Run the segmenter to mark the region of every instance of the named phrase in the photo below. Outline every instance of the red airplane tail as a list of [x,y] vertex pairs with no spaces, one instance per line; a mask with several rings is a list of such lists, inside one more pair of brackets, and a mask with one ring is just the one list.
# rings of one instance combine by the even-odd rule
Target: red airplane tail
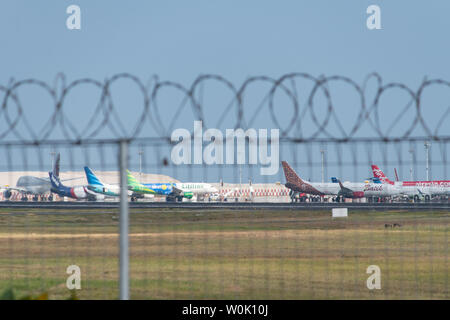
[[393,184],[395,183],[390,180],[389,180],[380,168],[376,165],[371,165],[374,177],[379,178],[379,179],[382,183],[386,183]]
[[303,181],[289,165],[286,161],[282,161],[283,170],[285,175],[286,181],[286,182],[285,186],[290,189],[299,192],[310,194],[319,195],[323,196],[323,193],[314,187],[309,183]]
[[286,184],[302,185],[304,182],[289,165],[286,161],[282,161],[282,165],[286,180]]

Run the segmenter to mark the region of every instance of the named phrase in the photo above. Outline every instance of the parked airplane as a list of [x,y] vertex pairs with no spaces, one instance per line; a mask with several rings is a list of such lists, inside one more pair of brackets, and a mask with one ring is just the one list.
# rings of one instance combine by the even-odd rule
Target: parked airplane
[[[87,187],[90,191],[107,196],[114,197],[119,197],[120,195],[120,185],[114,185],[108,184],[101,182],[99,178],[95,175],[89,167],[85,166],[84,169],[88,183]],[[128,191],[128,195],[132,195],[132,191]]]
[[388,179],[381,169],[376,165],[372,165],[372,170],[374,177],[378,178],[383,184],[392,185],[397,186],[402,194],[411,198],[416,202],[420,201],[420,199],[424,199],[426,201],[430,201],[433,196],[444,195],[450,195],[450,180],[417,181],[396,181],[394,182]]
[[95,193],[91,191],[85,186],[81,186],[69,187],[62,184],[59,178],[54,175],[53,172],[49,172],[49,176],[52,186],[51,191],[57,194],[62,197],[67,197],[75,199],[101,200],[105,199],[105,195]]
[[[33,200],[37,201],[40,195],[41,199],[45,194],[50,194],[48,198],[49,202],[53,200],[53,197],[51,193],[52,184],[49,178],[44,178],[32,176],[21,176],[18,180],[15,187],[5,186],[4,196],[7,200],[11,197],[13,190],[22,194],[22,201],[27,201],[28,199],[25,195],[34,195]],[[60,162],[60,155],[58,152],[56,159],[53,170],[55,176],[59,178]],[[67,179],[62,181],[75,180],[79,178],[75,178],[73,179]]]
[[286,161],[282,161],[283,170],[286,178],[286,182],[285,186],[292,191],[291,196],[292,199],[296,193],[304,193],[312,195],[322,196],[327,195],[336,196],[336,201],[339,202],[345,198],[361,198],[384,197],[397,195],[399,191],[397,187],[391,185],[371,182],[367,181],[363,183],[346,182],[342,183],[339,181],[330,183],[312,182],[304,182],[289,165]]
[[218,193],[218,189],[210,184],[206,183],[197,183],[193,182],[191,183],[175,183],[173,186],[173,190],[172,194],[168,196],[168,201],[174,200],[182,201],[182,197],[190,199],[195,196]]
[[[146,185],[139,183],[131,173],[127,170],[128,188],[128,194],[133,202],[137,197],[143,197],[144,194],[148,194],[152,195],[157,194],[165,195],[167,191],[170,184],[146,184]],[[90,168],[84,166],[84,168],[88,182],[88,189],[94,192],[108,196],[120,197],[120,185],[116,185],[106,184],[100,181]]]
[[[129,171],[127,171],[129,196],[131,196],[131,200],[134,201],[140,197],[144,197],[144,195],[157,195],[166,196],[167,201],[176,200],[181,201],[183,197],[190,199],[194,196],[194,192],[185,189],[192,188],[197,192],[218,191],[215,189],[210,189],[213,187],[208,184],[181,184],[181,185],[174,183],[148,183],[144,184],[139,182]],[[101,182],[95,174],[87,167],[84,168],[88,182],[87,188],[91,191],[109,196],[120,196],[120,185],[109,185]]]
[[[128,180],[128,195],[132,197],[133,202],[136,198],[143,197],[143,194],[160,195],[168,195],[172,190],[172,184],[168,183],[140,184],[128,170],[127,174]],[[100,180],[92,171],[89,167],[84,167],[84,168],[88,182],[88,189],[94,192],[108,196],[120,197],[120,185],[116,185],[106,184],[100,181]]]
[[[128,177],[128,195],[131,196],[131,200],[134,201],[140,197],[144,197],[144,194],[157,195],[161,195],[166,196],[173,192],[173,188],[172,183],[164,183],[142,184],[137,181],[132,174],[128,171],[127,173]],[[103,183],[92,171],[89,167],[84,167],[84,168],[88,183],[88,189],[94,192],[108,196],[119,197],[120,195],[120,185],[114,185]]]
[[[128,182],[130,190],[137,193],[147,193],[166,196],[166,201],[182,201],[183,198],[192,199],[196,195],[210,194],[214,193],[218,193],[218,189],[207,183],[148,183],[144,184],[140,183],[128,172]],[[144,192],[140,192],[141,189],[147,190]]]
[[[127,170],[128,184],[128,195],[131,196],[131,200],[135,202],[136,198],[144,197],[144,194],[156,195],[160,195],[167,196],[172,192],[173,188],[171,183],[163,183],[143,184],[137,181],[133,175]],[[84,168],[88,182],[88,189],[94,192],[110,196],[116,197],[120,196],[120,185],[114,185],[106,184],[100,181],[90,168],[84,166]]]
[[[27,195],[34,195],[33,200],[37,201],[39,197],[49,193],[51,188],[50,180],[46,179],[32,176],[22,176],[18,179],[15,187],[5,186],[4,197],[8,200],[12,195],[13,191],[16,191],[22,194],[21,201],[28,201]],[[52,199],[52,197],[49,197],[50,202]]]

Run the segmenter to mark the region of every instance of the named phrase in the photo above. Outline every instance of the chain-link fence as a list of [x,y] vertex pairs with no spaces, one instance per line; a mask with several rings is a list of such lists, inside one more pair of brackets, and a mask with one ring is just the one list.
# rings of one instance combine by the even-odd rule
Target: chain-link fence
[[[316,77],[294,72],[274,80],[268,77],[250,77],[239,87],[221,76],[211,75],[200,76],[189,86],[152,77],[147,83],[127,73],[102,81],[83,79],[68,83],[62,74],[51,84],[37,80],[11,81],[7,86],[0,86],[0,185],[0,286],[3,292],[12,292],[18,297],[48,294],[50,298],[67,298],[72,288],[81,299],[110,299],[130,297],[136,299],[244,299],[375,298],[448,298],[448,233],[449,211],[448,153],[450,140],[449,82],[425,79],[416,90],[398,83],[384,84],[377,74],[370,75],[360,84],[343,76]],[[344,185],[339,194],[317,194],[289,188],[280,162],[286,160],[302,181],[320,190],[322,184]],[[392,193],[365,193],[361,196],[344,197],[343,188],[352,189],[357,182],[366,187],[392,186]],[[348,208],[348,217],[332,217],[331,208]],[[239,150],[239,137],[228,140],[228,130],[237,135],[240,128],[243,133],[243,149]],[[371,166],[376,165],[386,176],[378,176]]]

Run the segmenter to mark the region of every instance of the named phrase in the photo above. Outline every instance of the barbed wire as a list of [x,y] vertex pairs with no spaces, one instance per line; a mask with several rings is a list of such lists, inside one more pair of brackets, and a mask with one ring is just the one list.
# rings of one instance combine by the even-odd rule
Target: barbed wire
[[[297,142],[312,141],[414,141],[419,140],[450,141],[450,134],[443,132],[450,120],[450,105],[440,114],[436,114],[435,104],[424,105],[423,96],[431,88],[441,87],[450,90],[450,82],[441,79],[423,80],[416,91],[401,83],[392,83],[384,84],[380,75],[376,73],[369,74],[361,84],[343,76],[315,77],[307,73],[288,73],[276,79],[265,76],[257,76],[248,78],[238,87],[222,76],[210,74],[197,77],[188,88],[174,81],[161,81],[155,75],[146,83],[130,73],[121,73],[103,81],[87,78],[79,79],[68,83],[64,74],[58,74],[55,78],[53,85],[37,79],[13,80],[6,86],[0,86],[0,144],[37,144],[56,143],[60,141],[72,143],[86,143],[99,140],[135,140],[144,139],[170,141],[170,135],[185,108],[190,109],[193,119],[203,121],[204,128],[222,126],[226,117],[234,112],[234,128],[246,128],[258,126],[257,119],[263,112],[271,121],[272,126],[280,129],[281,140]],[[140,103],[141,113],[136,114],[136,121],[131,126],[123,122],[113,98],[114,84],[126,80],[130,81],[143,96]],[[36,87],[51,97],[49,117],[38,132],[35,128],[27,117],[28,107],[22,103],[20,91],[26,87]],[[81,123],[74,123],[66,113],[67,109],[66,104],[75,88],[92,87],[101,93],[91,116]],[[205,85],[216,83],[229,92],[230,98],[225,107],[214,111],[219,116],[216,124],[205,115],[208,108],[203,99]],[[336,105],[332,86],[339,83],[345,85],[357,95],[358,106],[348,105],[342,110]],[[163,121],[162,110],[167,111],[169,106],[159,103],[159,98],[166,89],[172,95],[181,94],[181,100],[170,121]],[[406,104],[401,109],[394,105],[388,105],[387,119],[382,120],[380,108],[383,97],[394,91],[406,95]],[[258,91],[260,102],[253,114],[250,106],[245,102],[250,90],[259,84],[269,87]],[[284,126],[278,116],[290,108],[292,115]],[[438,122],[432,125],[425,120],[424,113],[433,113]],[[368,90],[368,83],[375,79],[376,87],[372,99]],[[344,125],[342,121],[351,114],[357,115],[354,123]],[[59,127],[63,136],[58,139],[52,139],[51,135]],[[147,122],[155,132],[149,134],[144,128]],[[298,81],[307,81],[309,85],[298,88]],[[276,101],[281,94],[285,97],[282,103]],[[322,113],[317,109],[324,104],[325,108]],[[299,91],[305,94],[305,98],[302,102]],[[106,137],[103,133],[107,128],[110,132]],[[441,102],[448,103],[448,97]],[[267,104],[268,112],[264,110]]]

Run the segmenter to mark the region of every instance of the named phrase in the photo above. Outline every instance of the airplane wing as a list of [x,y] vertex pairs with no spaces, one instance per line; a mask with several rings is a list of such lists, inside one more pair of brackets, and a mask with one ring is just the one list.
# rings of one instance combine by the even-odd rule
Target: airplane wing
[[[85,177],[77,177],[75,178],[63,179],[59,180],[62,182],[65,181],[69,181],[82,179]],[[42,181],[43,182],[48,183],[50,182],[49,178],[35,177],[38,179]]]
[[24,188],[18,187],[13,187],[5,186],[6,191],[17,191],[21,193],[31,193],[30,191]]
[[192,191],[188,190],[184,190],[173,185],[171,195],[177,196],[181,196],[190,199],[194,196],[194,193]]
[[185,191],[181,189],[176,187],[174,184],[172,188],[172,193],[178,195],[182,195],[184,192]]
[[59,180],[62,182],[65,181],[69,181],[82,179],[85,177],[76,177],[78,178],[63,179]]
[[342,191],[350,191],[352,190],[348,188],[343,186],[342,182],[339,180],[337,180],[338,183]]
[[344,186],[343,185],[339,179],[338,178],[338,182],[341,189],[338,193],[338,196],[342,196],[348,198],[352,198],[354,195],[354,191],[349,188],[348,188]]
[[418,188],[417,187],[417,191],[418,191],[420,195],[425,196],[423,195],[427,195],[429,194],[422,191]]

